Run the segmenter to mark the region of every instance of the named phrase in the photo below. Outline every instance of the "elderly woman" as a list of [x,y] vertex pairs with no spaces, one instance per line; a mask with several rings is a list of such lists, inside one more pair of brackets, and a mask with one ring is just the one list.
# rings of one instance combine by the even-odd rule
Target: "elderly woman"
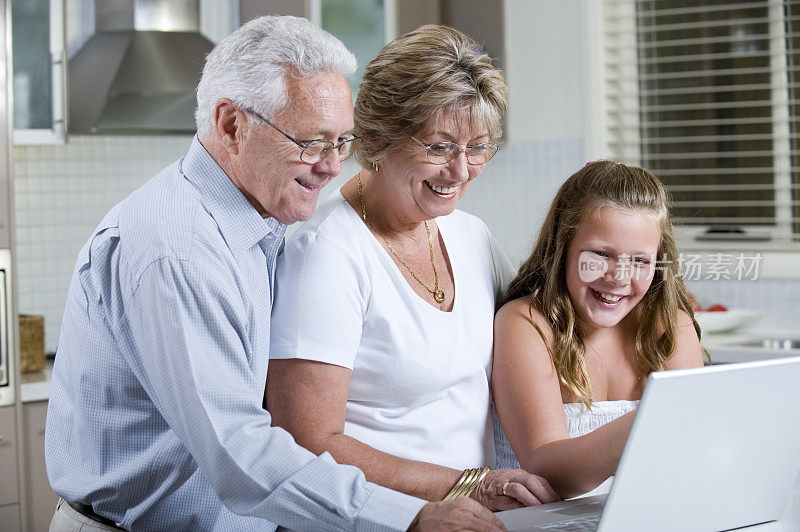
[[367,67],[355,105],[356,156],[363,169],[330,198],[287,244],[278,266],[266,402],[274,423],[287,429],[299,443],[316,453],[329,452],[339,462],[359,466],[370,481],[432,501],[468,494],[494,511],[558,499],[545,480],[520,470],[488,470],[495,460],[489,389],[494,305],[514,271],[482,221],[456,209],[456,205],[496,152],[508,91],[501,74],[470,38],[452,28],[428,25],[388,43]]

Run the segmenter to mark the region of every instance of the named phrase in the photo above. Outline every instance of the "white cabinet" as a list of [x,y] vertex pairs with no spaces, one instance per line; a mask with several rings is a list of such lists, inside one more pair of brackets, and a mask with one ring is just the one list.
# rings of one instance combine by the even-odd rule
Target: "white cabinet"
[[19,498],[19,476],[17,452],[17,439],[15,406],[0,408],[0,527],[4,531],[17,531],[21,530]]
[[0,408],[0,471],[2,471],[2,482],[0,482],[0,505],[14,504],[19,502],[19,495],[18,491],[19,477],[17,453],[17,438],[15,408],[12,406]]
[[23,403],[23,440],[26,452],[24,461],[27,522],[28,532],[48,532],[50,524],[58,497],[52,490],[46,475],[44,453],[45,422],[48,402],[43,401]]
[[63,142],[65,131],[65,75],[66,56],[64,46],[63,21],[63,0],[12,0],[13,102],[14,144],[50,144]]
[[19,505],[14,504],[12,505],[0,506],[0,523],[2,523],[2,530],[5,532],[21,532],[21,527],[19,511]]

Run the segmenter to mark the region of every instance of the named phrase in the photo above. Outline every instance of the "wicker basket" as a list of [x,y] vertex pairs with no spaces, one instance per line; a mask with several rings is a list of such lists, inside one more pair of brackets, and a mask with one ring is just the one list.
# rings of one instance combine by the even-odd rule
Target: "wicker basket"
[[28,373],[44,370],[45,365],[44,317],[37,315],[27,315],[21,314],[19,317],[20,342],[21,348],[21,373]]

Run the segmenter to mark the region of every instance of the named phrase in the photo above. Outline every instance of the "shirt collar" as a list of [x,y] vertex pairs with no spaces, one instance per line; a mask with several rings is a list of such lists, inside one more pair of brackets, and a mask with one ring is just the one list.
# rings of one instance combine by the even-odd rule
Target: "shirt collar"
[[195,135],[188,151],[181,163],[181,173],[200,193],[205,207],[217,223],[223,236],[230,246],[242,249],[248,249],[269,236],[282,239],[287,226],[272,218],[263,219],[216,161],[206,150]]

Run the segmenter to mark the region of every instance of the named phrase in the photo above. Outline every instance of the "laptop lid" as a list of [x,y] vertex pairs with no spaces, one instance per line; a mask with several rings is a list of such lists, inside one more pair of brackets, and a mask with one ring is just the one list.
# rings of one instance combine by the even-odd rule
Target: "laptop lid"
[[650,375],[609,494],[496,513],[511,531],[543,530],[549,524],[602,512],[598,531],[704,531],[737,528],[780,519],[800,470],[800,400],[796,391],[800,382],[800,356],[781,359],[654,373]]
[[730,529],[779,519],[788,501],[800,468],[800,356],[772,360],[652,373],[649,378],[598,527],[599,531],[647,530],[654,531],[701,531]]

